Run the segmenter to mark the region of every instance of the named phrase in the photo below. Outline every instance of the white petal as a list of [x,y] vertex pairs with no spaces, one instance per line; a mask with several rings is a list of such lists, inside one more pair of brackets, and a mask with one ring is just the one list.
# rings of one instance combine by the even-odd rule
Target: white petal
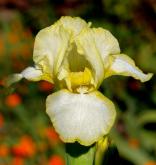
[[105,78],[113,75],[120,75],[127,76],[131,76],[136,79],[140,80],[142,82],[148,81],[152,76],[153,74],[151,73],[145,74],[137,67],[132,59],[126,55],[122,54],[118,55],[114,55],[112,56],[110,61],[110,65],[107,69],[106,73],[105,74]]
[[43,74],[42,71],[33,67],[28,67],[21,72],[21,73],[23,77],[24,78],[25,78],[32,81],[37,81],[41,80],[42,74]]
[[119,44],[117,40],[109,31],[102,28],[95,28],[91,29],[93,30],[93,36],[95,40],[96,47],[98,50],[101,56],[104,63],[105,63],[105,61],[106,57],[110,55],[111,54],[118,54],[120,53],[120,49]]
[[67,51],[68,46],[70,37],[70,35],[67,30],[66,30],[61,26],[56,23],[55,24],[51,26],[41,30],[37,35],[35,40],[33,58],[36,66],[37,66],[43,70],[43,73],[49,74],[49,77],[50,75],[52,80],[53,78],[55,73],[56,74],[61,64],[66,51]]
[[42,75],[43,75],[42,71],[33,67],[28,67],[25,69],[20,73],[16,73],[12,75],[8,76],[7,80],[6,81],[7,84],[5,85],[8,86],[12,85],[12,84],[17,82],[21,80],[22,78],[26,78],[28,80],[34,81],[38,81],[42,79]]
[[87,27],[90,25],[88,24],[82,19],[78,17],[63,16],[62,16],[58,22],[60,22],[63,26],[65,29],[70,30],[73,34],[75,36],[79,34],[83,28]]
[[104,69],[103,62],[98,49],[97,50],[94,38],[94,34],[92,30],[88,28],[87,27],[84,31],[79,34],[75,40],[77,46],[77,50],[79,54],[84,55],[89,62],[92,67],[93,72],[95,80],[95,87],[98,87],[102,81],[104,76]]
[[21,80],[23,77],[24,76],[20,73],[14,73],[16,74],[9,75],[6,80],[5,82],[7,83],[5,85],[8,87],[12,85],[12,84],[17,82]]
[[115,109],[113,103],[99,92],[97,91],[92,92],[88,94],[80,94],[72,93],[67,90],[61,90],[49,96],[48,97],[46,103],[46,110],[56,130],[59,134],[61,138],[64,142],[73,142],[77,141],[81,144],[87,146],[92,144],[100,139],[105,135],[108,134],[114,122],[116,114]]
[[95,81],[98,85],[98,87],[103,80],[104,78],[104,66],[108,64],[106,63],[105,62],[107,57],[111,54],[116,54],[120,52],[120,50],[118,42],[116,38],[108,31],[104,29],[100,28],[95,28],[91,29],[87,28],[81,32],[77,37],[75,41],[76,41],[76,43],[78,50],[79,53],[86,56],[87,59],[91,64],[95,73]]

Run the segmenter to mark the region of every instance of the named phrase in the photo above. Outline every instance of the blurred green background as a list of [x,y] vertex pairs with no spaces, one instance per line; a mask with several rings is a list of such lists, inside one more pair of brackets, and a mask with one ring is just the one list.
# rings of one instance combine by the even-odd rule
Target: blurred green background
[[[63,15],[78,16],[82,17],[87,21],[91,21],[94,27],[102,27],[108,29],[119,40],[121,51],[128,55],[135,60],[137,65],[145,72],[151,72],[156,73],[156,0],[61,0],[0,0],[0,165],[64,165],[64,148],[63,144],[54,130],[48,117],[45,112],[45,100],[48,95],[53,92],[53,85],[43,81],[37,83],[29,82],[23,80],[19,83],[14,85],[10,88],[6,89],[4,83],[7,76],[12,73],[19,72],[26,67],[33,64],[32,58],[33,46],[35,36],[39,30],[52,24]],[[156,79],[155,75],[149,82],[142,83],[132,78],[115,76],[105,80],[100,88],[101,92],[115,103],[118,116],[114,127],[111,132],[110,136],[117,148],[110,156],[109,165],[156,165]]]

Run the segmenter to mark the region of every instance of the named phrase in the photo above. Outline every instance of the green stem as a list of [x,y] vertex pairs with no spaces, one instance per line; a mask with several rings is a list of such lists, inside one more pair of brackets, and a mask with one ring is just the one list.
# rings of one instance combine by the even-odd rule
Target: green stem
[[78,143],[67,143],[66,146],[66,165],[93,165],[94,161],[95,153],[96,145],[89,146],[87,147],[88,146],[83,146]]
[[[94,160],[95,163],[93,164],[98,165],[102,165],[103,164],[103,160],[105,155],[105,153],[107,150],[109,145],[108,138],[109,137],[104,137],[104,138],[97,142],[96,147],[95,162]],[[106,165],[106,163],[104,164]]]

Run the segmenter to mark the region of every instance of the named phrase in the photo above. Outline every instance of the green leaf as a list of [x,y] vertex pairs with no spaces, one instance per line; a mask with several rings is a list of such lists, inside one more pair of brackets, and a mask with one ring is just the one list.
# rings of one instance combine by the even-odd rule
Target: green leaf
[[155,122],[156,124],[156,110],[147,110],[147,111],[140,114],[137,119],[139,119],[137,121],[139,125],[143,125],[147,123],[151,123],[149,122],[154,123]]

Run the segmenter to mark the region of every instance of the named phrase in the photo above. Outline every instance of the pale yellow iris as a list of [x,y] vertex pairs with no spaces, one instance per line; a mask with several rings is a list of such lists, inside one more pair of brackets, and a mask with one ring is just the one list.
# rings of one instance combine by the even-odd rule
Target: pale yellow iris
[[91,23],[86,23],[83,19],[76,17],[74,18],[67,16],[60,18],[56,23],[40,31],[36,37],[34,46],[33,59],[36,66],[27,68],[19,74],[14,74],[14,76],[10,78],[9,83],[18,81],[23,78],[34,81],[45,80],[55,84],[60,90],[48,96],[46,103],[46,110],[56,130],[64,142],[73,142],[77,141],[83,145],[88,146],[101,139],[108,134],[114,122],[116,114],[114,105],[109,99],[104,96],[97,90],[104,79],[110,76],[115,75],[131,76],[144,82],[149,80],[152,76],[152,73],[145,74],[137,67],[132,59],[126,55],[120,53],[119,45],[117,39],[108,31],[102,28],[91,28]]

